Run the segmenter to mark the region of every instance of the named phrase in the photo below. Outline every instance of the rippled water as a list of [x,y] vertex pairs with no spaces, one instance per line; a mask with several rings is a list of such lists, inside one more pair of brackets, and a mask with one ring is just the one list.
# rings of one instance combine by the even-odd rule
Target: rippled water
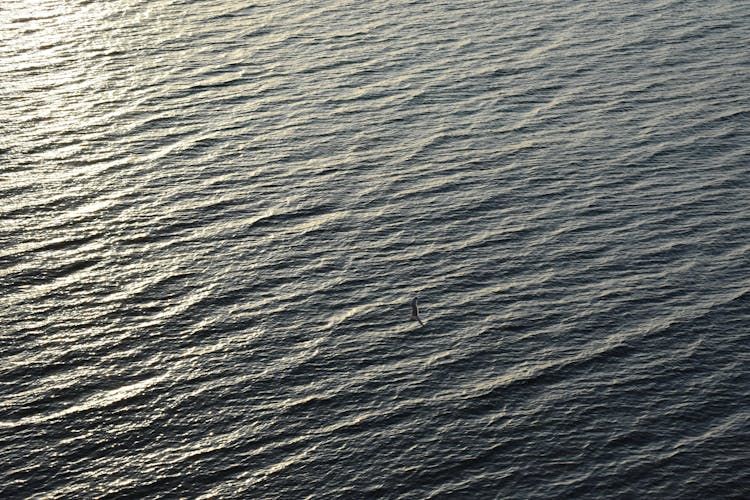
[[[455,498],[750,498],[750,240],[750,4],[745,1],[425,1],[317,2],[6,0],[0,6],[0,356],[0,497],[38,497]],[[420,297],[424,327],[410,321],[410,299]]]

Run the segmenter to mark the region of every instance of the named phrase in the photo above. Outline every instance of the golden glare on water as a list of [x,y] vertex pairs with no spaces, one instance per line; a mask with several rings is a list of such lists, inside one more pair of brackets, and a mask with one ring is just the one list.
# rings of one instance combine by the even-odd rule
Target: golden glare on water
[[91,64],[90,53],[95,53],[111,43],[107,18],[114,12],[116,3],[90,2],[79,7],[70,3],[44,0],[27,0],[22,2],[11,2],[0,7],[0,32],[5,33],[4,48],[0,48],[4,55],[5,72],[18,74],[19,78],[9,81],[12,90],[27,91],[65,88],[69,92],[75,92],[75,85],[69,89],[68,84],[75,84],[95,77],[96,67]]
[[[0,45],[0,54],[4,65],[2,93],[8,97],[9,106],[5,110],[8,127],[16,133],[13,147],[27,157],[33,152],[35,160],[47,165],[61,158],[73,158],[79,156],[92,130],[98,126],[111,124],[108,108],[101,103],[115,101],[114,90],[118,81],[117,62],[106,56],[117,50],[120,43],[112,29],[118,8],[123,8],[119,2],[90,2],[79,5],[74,3],[43,0],[4,3],[0,9],[0,31],[6,39]],[[53,147],[41,148],[42,143]]]
[[[70,10],[64,2],[53,2],[41,0],[28,0],[20,2],[11,1],[3,5],[0,23],[4,32],[11,36],[5,41],[8,45],[8,53],[20,56],[21,60],[37,57],[41,58],[49,54],[45,52],[59,44],[66,36],[66,29],[52,29],[60,23],[60,18],[70,16]],[[71,21],[75,24],[74,18],[65,21]]]

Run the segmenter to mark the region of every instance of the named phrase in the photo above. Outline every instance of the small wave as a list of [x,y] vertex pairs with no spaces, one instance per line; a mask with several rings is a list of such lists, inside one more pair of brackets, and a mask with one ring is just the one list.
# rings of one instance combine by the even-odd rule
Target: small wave
[[23,418],[17,421],[0,421],[0,428],[13,428],[31,425],[37,425],[93,410],[99,410],[140,397],[150,389],[168,378],[168,373],[160,376],[155,377],[111,390],[101,392],[84,399],[76,404],[62,410],[42,415],[37,415]]

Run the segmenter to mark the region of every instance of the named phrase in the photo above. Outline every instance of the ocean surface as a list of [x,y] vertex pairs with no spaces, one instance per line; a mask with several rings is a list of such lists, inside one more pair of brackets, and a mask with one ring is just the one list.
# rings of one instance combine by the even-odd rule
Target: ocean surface
[[[558,498],[563,499],[750,498],[750,2],[746,0],[467,1],[2,0],[0,12],[0,498]],[[424,327],[410,319],[412,297],[419,297]]]

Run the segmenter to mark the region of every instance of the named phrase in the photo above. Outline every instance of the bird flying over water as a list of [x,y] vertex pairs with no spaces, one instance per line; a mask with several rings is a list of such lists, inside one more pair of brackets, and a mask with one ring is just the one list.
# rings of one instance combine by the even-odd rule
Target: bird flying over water
[[413,320],[417,320],[420,324],[422,327],[424,324],[419,315],[418,302],[417,297],[414,297],[411,302],[412,312],[411,319]]

